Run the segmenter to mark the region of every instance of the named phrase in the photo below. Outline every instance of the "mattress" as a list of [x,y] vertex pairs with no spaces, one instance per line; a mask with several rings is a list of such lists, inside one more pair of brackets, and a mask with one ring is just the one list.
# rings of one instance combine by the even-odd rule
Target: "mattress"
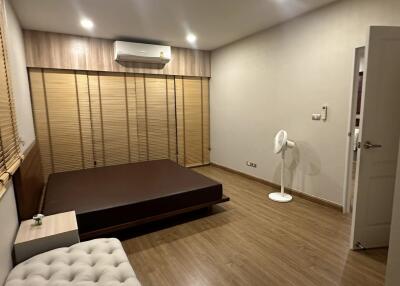
[[189,169],[178,165],[170,160],[156,160],[143,162],[58,173],[50,174],[46,190],[42,212],[46,215],[75,210],[79,229],[81,234],[154,216],[193,206],[219,201],[223,196],[221,184]]

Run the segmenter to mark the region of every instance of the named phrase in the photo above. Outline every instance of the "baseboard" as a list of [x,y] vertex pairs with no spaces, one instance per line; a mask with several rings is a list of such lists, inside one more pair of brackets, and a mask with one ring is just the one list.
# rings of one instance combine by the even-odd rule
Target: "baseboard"
[[[313,202],[322,205],[330,207],[342,212],[343,209],[342,206],[329,201],[312,196],[299,191],[288,188],[285,188],[285,191],[288,193],[296,196]],[[258,182],[266,185],[270,187],[275,189],[280,190],[280,186],[276,184],[260,178],[258,178],[254,176],[246,174],[240,171],[235,170],[228,167],[224,166],[214,163],[210,163],[210,165],[224,170],[230,172],[234,173],[247,178]]]

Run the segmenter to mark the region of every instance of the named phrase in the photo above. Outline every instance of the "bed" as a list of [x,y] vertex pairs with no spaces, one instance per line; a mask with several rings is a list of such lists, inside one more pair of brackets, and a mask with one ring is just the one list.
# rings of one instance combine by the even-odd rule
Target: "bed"
[[42,212],[46,215],[75,210],[81,239],[87,239],[100,236],[114,232],[114,231],[157,220],[224,202],[230,200],[223,193],[221,184],[190,169],[181,166],[169,160],[156,160],[143,162],[58,173],[50,175],[48,181],[43,201]]

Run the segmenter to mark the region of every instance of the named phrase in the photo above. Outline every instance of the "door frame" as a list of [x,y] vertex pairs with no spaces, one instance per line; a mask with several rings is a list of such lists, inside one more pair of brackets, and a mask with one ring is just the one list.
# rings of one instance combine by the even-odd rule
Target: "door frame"
[[[355,48],[354,61],[353,80],[352,95],[349,101],[349,113],[348,118],[349,118],[347,130],[347,137],[345,161],[346,162],[345,167],[344,184],[343,182],[344,189],[342,201],[343,205],[343,213],[350,213],[351,197],[351,186],[352,180],[351,180],[353,164],[353,138],[354,136],[353,131],[355,127],[356,115],[358,93],[359,81],[359,75],[360,69],[361,59],[365,57],[365,47],[366,46]],[[360,116],[361,119],[361,113]],[[357,178],[354,179],[357,180]]]

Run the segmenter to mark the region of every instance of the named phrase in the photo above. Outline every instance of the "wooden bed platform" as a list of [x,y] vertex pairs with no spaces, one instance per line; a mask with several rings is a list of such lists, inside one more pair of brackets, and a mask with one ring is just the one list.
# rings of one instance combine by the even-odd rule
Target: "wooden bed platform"
[[114,231],[157,220],[224,202],[230,200],[223,193],[221,184],[191,170],[180,166],[169,160],[150,161],[60,173],[50,175],[46,189],[42,211],[46,215],[75,210],[77,218],[81,239],[86,239],[108,234]]

